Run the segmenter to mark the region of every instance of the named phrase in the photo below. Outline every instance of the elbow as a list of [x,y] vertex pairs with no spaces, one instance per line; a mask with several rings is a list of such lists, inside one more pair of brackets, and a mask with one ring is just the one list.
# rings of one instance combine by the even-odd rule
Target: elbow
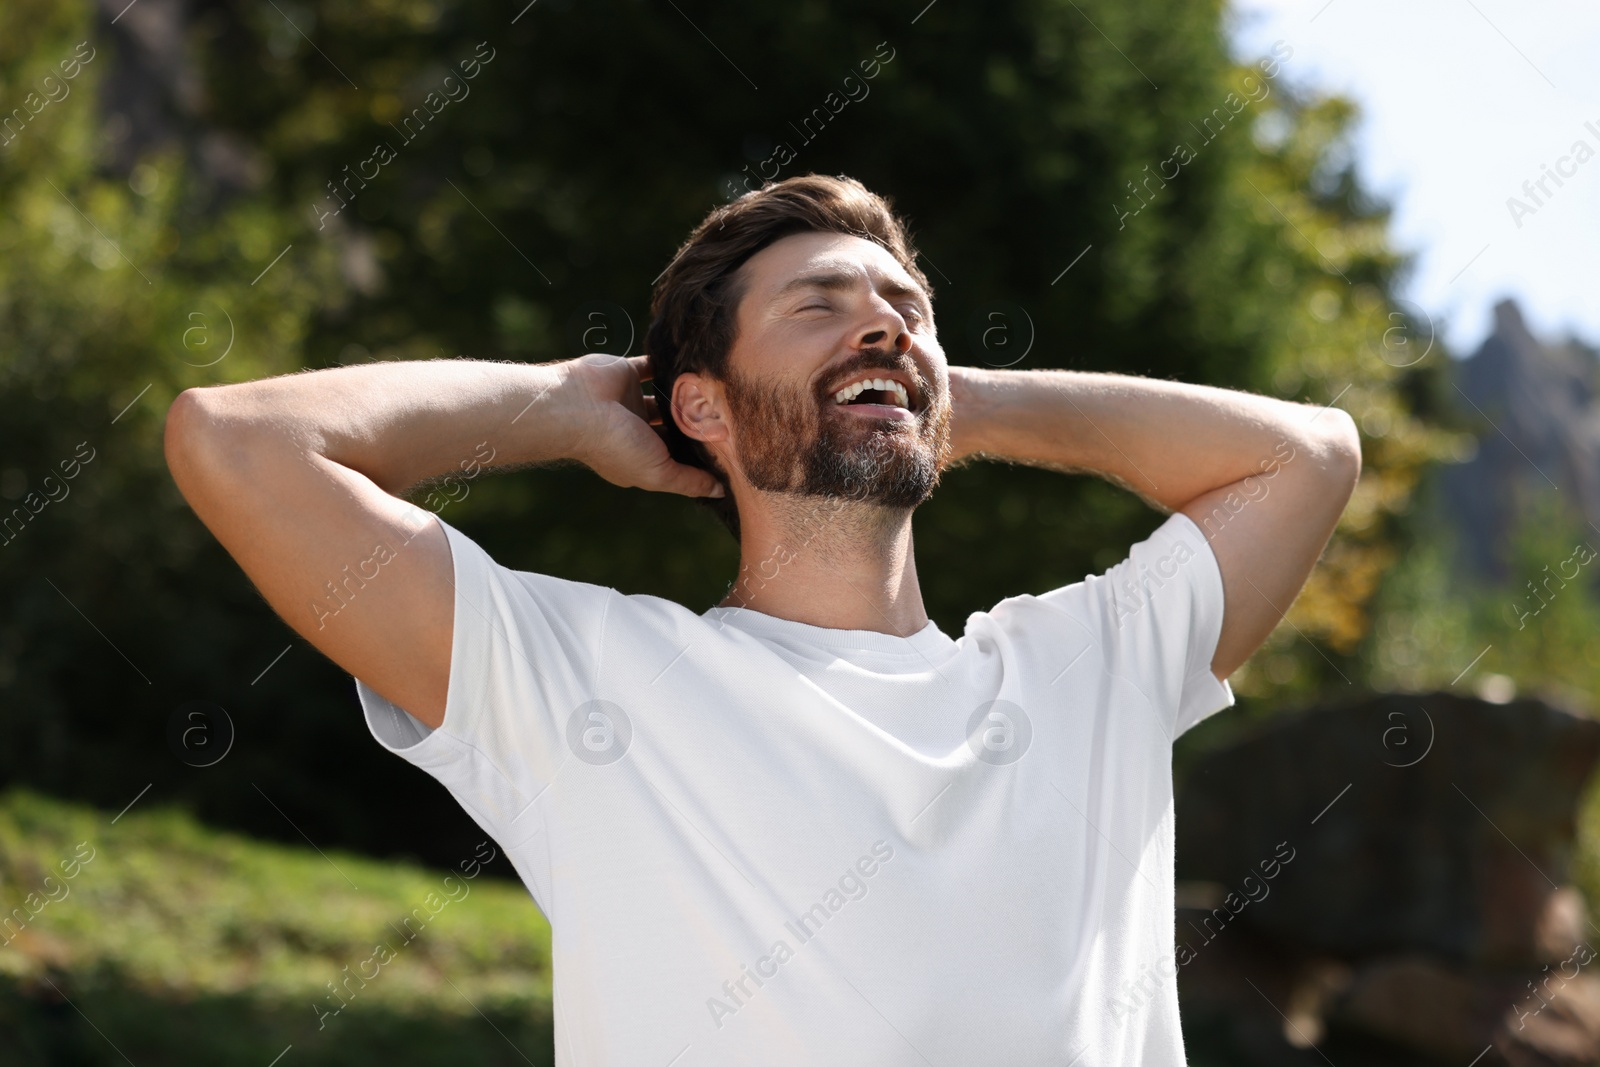
[[1327,407],[1319,419],[1326,426],[1319,426],[1320,434],[1313,447],[1313,453],[1317,458],[1317,464],[1331,481],[1344,492],[1346,499],[1353,493],[1362,469],[1362,445],[1359,431],[1354,419],[1345,410]]
[[170,472],[177,480],[194,448],[196,439],[202,431],[205,420],[203,387],[191,387],[181,392],[169,406],[163,432],[163,451]]
[[1339,415],[1332,430],[1332,438],[1331,449],[1352,487],[1358,479],[1362,468],[1362,444],[1360,434],[1354,419],[1347,412],[1337,408]]
[[198,507],[209,480],[207,474],[219,453],[214,436],[216,422],[206,394],[208,387],[192,387],[181,392],[168,408],[163,434],[163,452],[169,473],[180,493],[193,509]]
[[246,433],[251,427],[249,421],[232,418],[219,403],[219,393],[225,386],[187,388],[177,396],[169,407],[163,433],[163,452],[169,471],[182,494],[192,503],[214,471],[232,468],[236,471],[241,464],[248,462],[251,446]]

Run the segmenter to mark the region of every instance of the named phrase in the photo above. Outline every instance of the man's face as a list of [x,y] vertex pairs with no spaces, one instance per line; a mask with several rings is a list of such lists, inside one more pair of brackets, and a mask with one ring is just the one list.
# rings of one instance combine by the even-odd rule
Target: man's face
[[[893,508],[914,508],[930,495],[948,461],[951,413],[947,362],[936,338],[929,296],[886,249],[867,239],[831,233],[803,233],[785,237],[756,254],[741,268],[746,285],[736,313],[737,332],[724,383],[734,454],[750,485],[761,491],[862,500]],[[872,379],[898,382],[908,409],[893,392],[849,389],[853,384]],[[854,394],[846,404],[837,400],[842,389]]]

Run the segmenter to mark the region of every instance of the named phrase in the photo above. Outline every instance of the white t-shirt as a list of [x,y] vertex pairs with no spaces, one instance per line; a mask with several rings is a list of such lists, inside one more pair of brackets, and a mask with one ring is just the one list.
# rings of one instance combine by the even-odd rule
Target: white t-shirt
[[367,725],[380,744],[436,777],[504,850],[551,925],[556,1063],[562,1067],[1033,1065],[1183,1065],[1175,979],[1172,739],[1235,698],[1209,670],[1225,608],[1219,567],[1199,527],[1177,512],[1106,574],[971,614],[956,641],[931,622],[915,636],[822,628],[735,607],[695,612],[665,599],[506,568],[445,521],[456,582],[454,638],[444,724],[432,731],[357,679]]

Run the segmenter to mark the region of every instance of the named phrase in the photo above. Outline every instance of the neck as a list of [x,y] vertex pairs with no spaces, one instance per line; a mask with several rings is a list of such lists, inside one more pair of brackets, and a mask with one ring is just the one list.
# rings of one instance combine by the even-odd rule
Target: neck
[[875,504],[831,498],[765,494],[762,509],[741,505],[741,564],[738,578],[719,606],[747,608],[780,618],[826,628],[870,630],[905,637],[921,631],[928,623],[916,577],[910,509],[886,508]]

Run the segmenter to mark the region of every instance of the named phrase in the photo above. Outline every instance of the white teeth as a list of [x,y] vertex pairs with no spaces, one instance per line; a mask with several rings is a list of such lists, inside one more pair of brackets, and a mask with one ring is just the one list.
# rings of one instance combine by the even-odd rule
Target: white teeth
[[836,404],[846,404],[868,388],[892,393],[900,406],[908,410],[910,407],[908,391],[901,383],[888,379],[868,379],[859,381],[836,392],[834,396]]

